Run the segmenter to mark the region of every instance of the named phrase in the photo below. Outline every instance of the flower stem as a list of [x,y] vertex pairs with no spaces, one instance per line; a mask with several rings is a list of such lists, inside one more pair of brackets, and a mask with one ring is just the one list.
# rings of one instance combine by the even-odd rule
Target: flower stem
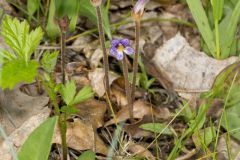
[[[135,92],[136,78],[138,69],[138,65],[139,49],[140,33],[140,20],[135,20],[135,51],[133,65],[133,73],[132,86],[132,90],[131,92],[132,102],[136,101],[135,100]],[[133,103],[130,105],[133,106]]]
[[123,64],[123,71],[125,86],[125,91],[127,98],[127,107],[129,107],[129,111],[130,121],[133,122],[133,104],[132,106],[133,102],[132,104],[131,90],[128,78],[128,70],[127,61],[127,57],[124,53]]
[[105,39],[104,35],[103,24],[100,6],[97,6],[96,9],[97,21],[99,34],[99,38],[100,44],[102,48],[103,54],[104,67],[105,75],[105,86],[106,92],[109,98],[110,98],[110,93],[109,78],[109,74],[108,76],[109,70],[109,66],[108,57],[105,44]]
[[62,83],[65,84],[65,54],[66,42],[65,44],[66,37],[66,33],[65,32],[61,30],[61,64],[62,78]]

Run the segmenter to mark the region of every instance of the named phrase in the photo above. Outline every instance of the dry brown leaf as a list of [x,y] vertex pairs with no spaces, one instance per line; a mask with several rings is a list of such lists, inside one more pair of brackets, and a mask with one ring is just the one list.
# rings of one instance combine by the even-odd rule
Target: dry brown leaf
[[149,150],[145,149],[147,148],[142,146],[143,145],[132,143],[134,142],[131,142],[128,147],[128,149],[131,153],[136,154],[140,156],[148,159],[149,160],[154,160],[156,159]]
[[[93,70],[94,71],[89,72],[88,76],[91,82],[91,86],[93,87],[93,91],[100,97],[102,97],[105,93],[104,78],[105,72],[104,74],[104,69],[102,68],[97,68]],[[111,83],[119,77],[120,76],[113,72],[110,72],[109,75],[109,82],[111,86]]]
[[[50,113],[50,109],[46,107],[40,111],[39,112],[39,113],[32,116],[24,122],[21,123],[23,123],[19,128],[14,131],[9,135],[8,139],[13,143],[14,149],[18,150],[23,144],[24,142],[28,137],[32,131],[36,128],[49,117]],[[10,153],[9,152],[9,146],[7,142],[5,141],[3,141],[0,145],[0,159],[3,160],[11,160],[12,158]]]
[[155,135],[151,132],[144,130],[138,127],[141,126],[143,124],[147,123],[151,123],[153,122],[152,117],[151,115],[147,115],[145,116],[140,120],[139,121],[134,123],[135,124],[127,124],[124,126],[124,130],[128,133],[127,134],[134,138],[150,137]]
[[[107,146],[105,144],[97,134],[93,126],[88,122],[85,123],[83,120],[78,119],[74,119],[74,122],[68,122],[67,127],[67,143],[68,147],[72,148],[76,150],[81,151],[90,149],[99,153],[106,155],[108,150]],[[59,130],[57,127],[54,138],[53,143],[56,143],[61,144],[61,140]]]
[[50,98],[43,96],[32,97],[25,94],[18,89],[15,90],[9,91],[0,91],[1,96],[0,97],[0,114],[1,114],[0,118],[0,122],[3,126],[7,134],[11,133],[16,129],[19,127],[27,120],[31,117],[42,112],[44,108],[48,103]]
[[157,49],[151,61],[156,69],[165,74],[173,84],[174,89],[181,95],[185,98],[189,99],[190,94],[186,93],[199,93],[207,91],[211,88],[217,75],[225,68],[231,64],[232,64],[239,59],[236,57],[231,57],[227,59],[223,60],[218,60],[211,58],[204,53],[196,50],[189,45],[185,38],[178,34],[168,41],[162,46]]
[[88,121],[96,128],[102,127],[104,123],[104,115],[106,111],[107,107],[107,104],[104,102],[93,99],[86,101],[79,104],[75,106],[78,110],[78,114],[83,120]]
[[112,93],[111,91],[112,95],[112,97],[116,98],[117,105],[119,106],[123,106],[127,105],[128,101],[127,103],[127,99],[124,92],[116,87],[117,86],[112,85],[114,86],[111,88]]
[[[146,115],[151,115],[153,114],[156,118],[163,119],[167,119],[171,117],[169,110],[166,108],[156,108],[152,106],[144,101],[140,100],[136,101],[135,100],[133,107],[133,118],[140,119],[141,119]],[[127,107],[123,107],[120,111],[116,113],[116,118],[117,122],[119,122],[124,121],[130,118],[129,113],[129,111]],[[107,126],[115,123],[114,119],[109,120],[111,121],[106,122],[105,126]]]

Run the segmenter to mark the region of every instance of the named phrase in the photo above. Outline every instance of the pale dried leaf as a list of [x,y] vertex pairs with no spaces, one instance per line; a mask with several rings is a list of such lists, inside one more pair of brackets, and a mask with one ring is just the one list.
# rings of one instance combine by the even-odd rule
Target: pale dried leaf
[[[105,73],[104,74],[104,69],[102,68],[97,68],[95,69],[91,72],[89,72],[88,76],[91,82],[91,86],[92,86],[95,93],[97,93],[98,96],[101,97],[105,94],[104,77]],[[111,86],[111,83],[119,77],[120,76],[113,72],[110,72],[109,75],[109,82]]]
[[[226,140],[227,135],[226,134],[222,136],[221,136],[218,143],[217,150],[217,160],[228,160],[228,152],[229,148],[231,148],[230,152],[232,157],[234,157],[235,160],[240,160],[240,156],[239,152],[240,150],[240,146],[238,142],[232,139],[230,142]],[[228,144],[229,146],[227,147],[226,145]]]
[[216,77],[223,69],[237,61],[239,59],[236,57],[231,57],[227,59],[223,60],[217,60],[213,58],[207,56],[205,53],[197,51],[188,44],[184,37],[178,34],[176,36],[168,41],[162,46],[157,49],[153,58],[152,57],[152,61],[157,70],[164,73],[169,79],[173,84],[174,89],[181,94],[186,98],[190,98],[188,97],[192,95],[186,93],[199,93],[204,92],[210,90],[213,84]]
[[[10,134],[8,138],[13,144],[14,148],[17,150],[21,147],[32,131],[36,128],[49,117],[51,111],[49,108],[45,107],[44,109],[38,111],[39,113],[34,115],[28,119],[17,129]],[[5,160],[11,160],[12,158],[9,152],[9,146],[7,142],[3,141],[0,145],[0,159]]]
[[42,112],[43,108],[47,105],[49,101],[49,97],[42,96],[32,97],[25,94],[18,89],[11,91],[0,91],[1,96],[0,103],[0,113],[1,115],[0,122],[3,126],[7,134],[12,133],[15,129],[19,127],[27,120],[31,117]]

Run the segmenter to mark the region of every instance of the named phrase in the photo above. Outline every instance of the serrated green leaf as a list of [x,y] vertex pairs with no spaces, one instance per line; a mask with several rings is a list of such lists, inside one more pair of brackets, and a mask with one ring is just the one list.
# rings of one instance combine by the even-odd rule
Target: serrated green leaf
[[1,78],[0,81],[0,87],[1,85],[2,89],[6,89],[7,88],[12,89],[18,84],[22,82],[23,83],[32,83],[37,75],[38,63],[36,60],[32,60],[28,62],[28,64],[23,60],[12,60],[4,64],[1,70],[0,71]]
[[[80,0],[80,15],[85,16],[93,23],[97,25],[97,21],[96,10],[92,5],[90,2],[90,0]],[[101,7],[101,11],[103,20],[103,27],[106,34],[111,41],[112,37],[110,27],[108,15],[108,13],[105,7]]]
[[69,81],[64,85],[66,86],[62,85],[61,92],[62,98],[67,105],[71,105],[70,104],[74,99],[76,92],[76,86],[74,81]]
[[[157,133],[161,133],[162,131],[162,134],[169,135],[173,135],[173,133],[166,124],[160,123],[146,123],[148,124],[144,124],[139,127],[139,128],[149,131]],[[165,129],[164,131],[162,130]]]
[[18,19],[14,18],[13,19],[9,16],[6,16],[3,21],[2,24],[2,31],[1,33],[3,37],[6,44],[15,52],[18,59],[24,59],[27,63],[30,59],[32,54],[39,44],[43,36],[43,32],[41,28],[39,27],[29,33],[29,25],[25,20],[21,22]]
[[52,141],[53,136],[55,128],[57,123],[58,117],[54,117],[48,119],[44,122],[32,132],[21,148],[18,154],[18,156],[19,160],[47,160],[50,152]]
[[201,2],[201,0],[186,0],[189,7],[196,23],[199,30],[201,34],[201,35],[205,42],[209,50],[213,57],[215,57],[216,46],[215,45],[214,35],[211,29],[209,24],[208,19],[205,12]]
[[51,53],[48,51],[46,51],[43,55],[42,60],[41,58],[41,62],[43,69],[49,73],[53,71],[57,62],[57,58],[59,53],[60,52],[56,51],[52,53]]
[[95,156],[96,156],[94,152],[90,150],[84,152],[79,156],[78,160],[95,160]]
[[73,105],[79,103],[88,99],[92,97],[93,97],[94,93],[93,94],[92,87],[90,86],[86,86],[80,90],[74,99],[71,103],[71,105]]

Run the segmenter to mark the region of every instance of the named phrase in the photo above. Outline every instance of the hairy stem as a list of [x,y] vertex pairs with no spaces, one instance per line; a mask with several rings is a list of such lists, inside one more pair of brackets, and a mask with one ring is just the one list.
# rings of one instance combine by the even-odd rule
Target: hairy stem
[[62,78],[62,83],[65,84],[65,54],[66,42],[65,44],[66,37],[66,33],[65,32],[61,30],[61,64]]
[[127,104],[129,108],[130,121],[133,122],[133,107],[132,103],[131,90],[128,78],[128,70],[127,61],[127,57],[124,53],[123,64],[123,71],[125,86],[125,91],[127,98],[128,103]]
[[[133,64],[133,73],[132,86],[132,90],[131,92],[132,102],[136,101],[135,100],[135,91],[136,79],[138,68],[138,62],[139,52],[139,48],[140,32],[140,20],[136,20],[135,23],[135,52]],[[131,105],[133,105],[132,103]]]
[[110,90],[109,81],[109,77],[108,72],[109,74],[109,68],[108,55],[106,50],[105,41],[104,33],[103,28],[103,24],[102,17],[101,13],[100,6],[98,6],[96,7],[97,21],[98,25],[99,37],[100,44],[102,48],[103,54],[104,67],[105,75],[105,86],[106,92],[109,98],[110,98]]

